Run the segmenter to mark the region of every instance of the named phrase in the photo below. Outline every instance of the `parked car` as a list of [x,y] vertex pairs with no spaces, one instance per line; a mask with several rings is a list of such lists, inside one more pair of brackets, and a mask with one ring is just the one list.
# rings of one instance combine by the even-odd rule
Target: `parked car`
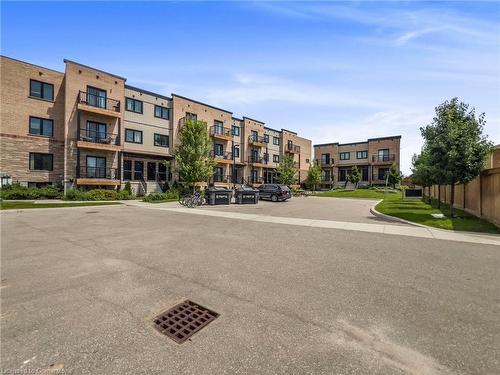
[[259,187],[259,195],[261,199],[269,199],[274,202],[281,201],[285,201],[291,198],[291,192],[288,186],[280,184],[264,184]]

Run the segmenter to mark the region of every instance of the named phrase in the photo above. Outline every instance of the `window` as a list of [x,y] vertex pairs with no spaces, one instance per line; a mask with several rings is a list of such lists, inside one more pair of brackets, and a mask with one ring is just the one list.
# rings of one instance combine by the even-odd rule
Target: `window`
[[165,147],[169,147],[169,139],[168,135],[159,134],[155,133],[154,136],[154,145],[156,146]]
[[224,131],[223,122],[222,122],[215,120],[214,123],[214,134],[218,134],[220,135],[224,134]]
[[379,149],[378,152],[378,161],[388,161],[389,159],[389,149]]
[[223,178],[223,167],[214,167],[214,182],[222,182]]
[[53,170],[53,154],[34,153],[30,153],[29,156],[29,170],[51,171]]
[[123,179],[126,180],[131,180],[132,178],[132,160],[124,160],[123,163]]
[[331,171],[329,170],[322,170],[321,175],[322,173],[322,181],[331,181]]
[[263,158],[266,163],[269,161],[269,155],[266,151],[263,155]]
[[166,181],[167,179],[167,168],[165,164],[166,163],[160,162],[158,165],[158,176],[161,182],[162,181]]
[[54,85],[52,84],[42,82],[34,80],[30,80],[30,96],[36,98],[45,99],[43,100],[53,101],[54,99]]
[[87,87],[87,104],[95,107],[102,108],[106,109],[107,95],[106,91],[94,87],[88,86]]
[[349,169],[339,169],[339,181],[346,181],[347,179],[348,174],[350,174],[351,170]]
[[251,158],[252,162],[259,162],[259,155],[257,150],[252,150],[251,153]]
[[53,120],[34,117],[30,117],[29,130],[29,134],[36,135],[40,135],[50,137],[54,136],[53,135]]
[[366,151],[357,151],[356,157],[358,158],[356,159],[367,159],[368,155],[368,151],[364,150]]
[[236,126],[232,126],[232,135],[235,136],[240,136],[240,127]]
[[143,102],[132,98],[128,98],[127,96],[126,101],[126,110],[129,111],[142,114],[143,112]]
[[368,167],[362,167],[361,170],[361,181],[368,181]]
[[86,132],[85,137],[86,135],[86,140],[98,143],[107,138],[107,124],[103,123],[99,123],[91,121],[87,121]]
[[378,168],[378,180],[385,180],[387,172],[388,174],[389,172],[389,168]]
[[193,113],[187,112],[186,111],[186,116],[185,116],[187,120],[197,121],[197,115]]
[[324,154],[321,154],[321,164],[326,164],[326,165],[330,164],[330,154],[328,153]]
[[223,156],[223,145],[221,144],[216,143],[214,147],[214,152],[216,156]]
[[275,145],[279,145],[280,143],[280,141],[279,137],[273,137],[273,144]]
[[144,162],[142,161],[134,161],[134,180],[142,180],[143,178]]
[[143,144],[142,131],[135,130],[131,129],[125,129],[125,141],[127,142],[136,143]]
[[269,135],[268,134],[264,134],[264,141],[265,143],[269,143]]
[[[164,119],[168,120],[170,116],[170,109],[168,108],[156,105],[155,104],[154,111],[154,115],[155,117]],[[196,120],[196,119],[197,118],[193,119]]]
[[253,130],[251,132],[251,136],[253,141],[257,141],[258,137],[258,132]]
[[106,178],[106,157],[102,157],[86,156],[86,176],[84,177],[91,178]]
[[235,145],[234,147],[233,145],[233,150],[234,156],[235,158],[239,158],[240,156],[240,150],[239,146]]
[[280,162],[279,155],[274,154],[273,157],[273,161],[274,163],[278,163]]
[[340,160],[349,160],[350,158],[350,152],[341,152],[340,155]]
[[288,140],[287,142],[287,146],[290,151],[293,147],[293,142],[292,140]]

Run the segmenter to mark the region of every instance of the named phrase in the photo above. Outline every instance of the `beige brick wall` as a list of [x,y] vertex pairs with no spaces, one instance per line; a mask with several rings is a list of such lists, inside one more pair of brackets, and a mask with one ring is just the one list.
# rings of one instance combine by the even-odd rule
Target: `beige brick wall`
[[[63,178],[64,117],[64,74],[59,72],[5,57],[0,57],[0,139],[1,143],[0,166],[0,173],[10,175],[14,181],[25,182],[45,182],[60,183]],[[54,171],[29,171],[29,152],[52,153],[54,162]],[[44,118],[53,120],[53,137],[38,136],[29,134],[29,116]],[[30,97],[30,79],[36,80],[54,85],[54,102]]]
[[299,182],[303,182],[307,177],[308,172],[310,164],[312,161],[312,143],[310,140],[300,137],[296,133],[283,129],[282,132],[282,154],[284,155],[289,140],[291,140],[294,145],[300,146],[300,154],[292,154],[295,162],[297,163],[297,167]]

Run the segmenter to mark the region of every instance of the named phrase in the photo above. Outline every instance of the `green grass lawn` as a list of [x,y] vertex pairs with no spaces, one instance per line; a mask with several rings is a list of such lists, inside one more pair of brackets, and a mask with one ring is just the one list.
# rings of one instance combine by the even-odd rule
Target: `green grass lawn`
[[[364,189],[348,190],[337,189],[337,190],[318,192],[313,195],[323,197],[348,198],[360,198],[381,199],[385,198],[383,190]],[[387,198],[396,197],[401,197],[400,192],[396,190],[396,192],[389,190],[387,194]]]
[[177,198],[174,198],[170,199],[160,200],[148,202],[146,203],[151,203],[155,204],[159,203],[174,202],[178,201],[178,199]]
[[88,206],[117,205],[121,203],[117,202],[92,202],[64,203],[36,203],[32,201],[17,201],[13,202],[9,201],[0,202],[0,210],[17,209],[47,208],[73,207]]
[[[462,231],[479,232],[495,234],[500,234],[500,228],[489,222],[469,214],[459,209],[454,210],[457,217],[453,218],[449,218],[449,205],[441,204],[441,209],[437,209],[437,201],[434,200],[431,205],[418,199],[408,199],[402,200],[399,194],[397,198],[393,196],[381,202],[376,206],[376,210],[382,213],[404,219],[412,222],[442,229]],[[440,219],[430,216],[435,213],[443,213],[447,218]]]

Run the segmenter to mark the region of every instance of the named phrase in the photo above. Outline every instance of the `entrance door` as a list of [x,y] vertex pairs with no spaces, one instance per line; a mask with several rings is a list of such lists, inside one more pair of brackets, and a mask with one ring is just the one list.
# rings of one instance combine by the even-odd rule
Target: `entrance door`
[[147,180],[152,181],[156,180],[156,162],[147,162]]

